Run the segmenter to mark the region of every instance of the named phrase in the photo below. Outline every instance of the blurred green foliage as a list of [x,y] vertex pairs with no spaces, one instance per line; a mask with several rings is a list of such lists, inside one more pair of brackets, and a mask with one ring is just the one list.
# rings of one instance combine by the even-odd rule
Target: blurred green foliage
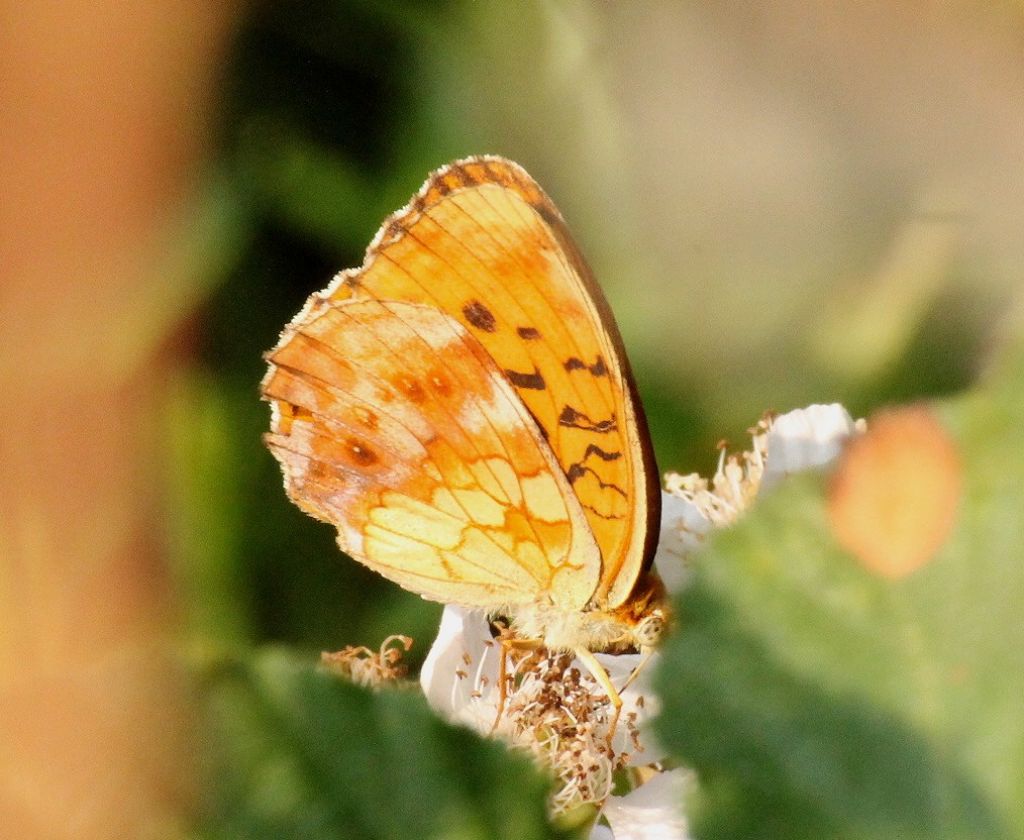
[[[395,631],[415,637],[414,668],[432,640],[441,609],[398,589],[340,555],[331,528],[311,520],[286,501],[277,465],[259,442],[269,415],[257,397],[264,352],[307,297],[340,269],[357,264],[383,217],[404,204],[432,168],[469,153],[494,152],[522,161],[559,203],[602,279],[626,336],[662,469],[710,472],[719,438],[740,439],[762,411],[839,398],[857,415],[886,402],[956,391],[973,377],[999,295],[938,293],[902,307],[878,306],[893,321],[889,356],[871,345],[874,315],[859,287],[827,300],[798,276],[784,289],[764,285],[771,252],[739,278],[723,269],[719,312],[693,311],[718,258],[683,230],[677,242],[639,238],[646,226],[672,225],[662,207],[636,208],[645,196],[632,181],[636,171],[658,172],[665,160],[633,159],[626,106],[646,89],[621,90],[600,68],[601,50],[617,40],[616,9],[600,13],[584,3],[528,2],[513,10],[497,4],[319,0],[254,4],[247,9],[225,69],[209,191],[231,230],[206,259],[216,285],[191,332],[201,363],[173,384],[168,415],[172,543],[188,620],[189,647],[205,675],[215,784],[208,806],[207,836],[373,836],[372,813],[395,822],[376,825],[377,836],[408,836],[408,807],[391,813],[386,803],[430,796],[455,820],[449,834],[423,826],[422,836],[495,836],[494,805],[506,796],[522,837],[536,836],[538,788],[514,761],[432,721],[417,697],[372,697],[309,672],[319,651],[378,642]],[[1001,836],[1021,818],[992,779],[1008,768],[998,750],[968,755],[1010,722],[971,712],[984,698],[965,691],[954,709],[929,681],[956,659],[978,660],[976,680],[998,678],[997,629],[1012,630],[1011,616],[987,612],[999,580],[996,567],[1020,542],[984,546],[964,572],[965,530],[928,572],[891,591],[850,567],[822,538],[816,488],[811,483],[773,497],[763,515],[716,544],[694,593],[681,606],[686,631],[670,647],[674,678],[664,676],[666,740],[707,780],[701,814],[706,835],[859,836],[876,833]],[[366,801],[347,801],[349,761],[368,761],[372,743],[389,753],[395,791],[369,786]],[[753,322],[732,320],[729,302],[746,297],[792,307],[752,355]],[[897,228],[903,203],[858,182],[859,195]],[[849,263],[872,266],[881,224],[874,216]],[[962,403],[949,411],[964,436],[979,421]],[[978,270],[955,260],[931,273],[969,279]],[[662,268],[665,249],[675,249],[694,276]],[[841,333],[846,316],[867,325],[864,342]],[[856,610],[845,616],[826,595],[845,592]],[[906,633],[921,633],[923,653],[903,650]],[[972,452],[992,458],[995,442],[971,440]],[[982,530],[976,499],[963,518]],[[452,750],[465,751],[466,767],[452,767]],[[496,766],[507,763],[516,780],[506,784]],[[269,643],[292,651],[257,655]],[[469,801],[451,787],[477,791]],[[1000,477],[977,471],[980,484]],[[701,213],[700,194],[686,198]]]
[[1024,625],[1024,546],[1021,429],[1024,422],[1024,381],[1011,365],[985,387],[942,406],[941,417],[957,443],[965,468],[963,498],[953,534],[929,564],[903,581],[879,579],[834,544],[824,510],[822,481],[810,477],[769,494],[740,525],[720,535],[701,556],[695,582],[677,603],[685,628],[666,645],[658,686],[665,704],[658,726],[662,739],[703,781],[694,805],[701,837],[922,837],[1024,837]]
[[409,837],[443,840],[527,840],[570,836],[549,827],[544,802],[549,783],[524,756],[513,756],[496,743],[483,741],[465,729],[441,723],[416,694],[395,690],[374,694],[329,674],[312,671],[307,660],[273,648],[256,656],[211,670],[206,686],[216,755],[231,771],[217,774],[211,796],[217,799],[218,819],[207,824],[200,837],[235,837],[250,840]]
[[[277,466],[245,456],[249,446],[238,444],[221,387],[198,379],[181,386],[175,401],[182,413],[171,418],[178,456],[175,486],[192,503],[184,505],[176,542],[188,563],[180,575],[192,622],[192,657],[198,672],[207,783],[195,836],[205,838],[359,838],[414,837],[476,840],[570,837],[548,823],[545,805],[549,782],[529,761],[462,729],[443,724],[417,692],[385,691],[378,696],[317,668],[318,657],[307,639],[319,632],[331,648],[342,647],[341,627],[362,627],[367,636],[379,642],[392,628],[415,626],[415,612],[360,567],[339,570],[329,592],[308,572],[290,567],[306,559],[315,570],[318,556],[341,564],[330,534],[307,544],[300,535],[305,523],[288,504],[267,506],[278,512],[269,522],[246,490],[260,482],[278,487]],[[252,579],[251,558],[242,553],[249,516],[283,535],[276,548],[287,552],[275,570],[285,578],[277,591],[295,589],[294,603],[262,605],[245,584]],[[287,651],[264,642],[284,625],[290,619],[305,635]],[[435,605],[424,610],[420,638],[424,651],[436,628]],[[241,482],[222,481],[229,473]],[[337,601],[323,604],[332,591]]]

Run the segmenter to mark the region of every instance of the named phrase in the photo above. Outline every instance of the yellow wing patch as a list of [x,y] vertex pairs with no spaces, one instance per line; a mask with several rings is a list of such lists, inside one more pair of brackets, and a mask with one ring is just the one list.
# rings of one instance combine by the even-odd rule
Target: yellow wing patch
[[492,609],[537,601],[543,595],[567,610],[582,610],[600,583],[601,555],[568,481],[516,393],[483,347],[457,320],[434,308],[409,303],[368,300],[337,301],[314,296],[268,355],[270,366],[262,391],[274,408],[267,443],[283,466],[288,494],[305,511],[338,527],[341,547],[356,559],[403,586],[430,599]]

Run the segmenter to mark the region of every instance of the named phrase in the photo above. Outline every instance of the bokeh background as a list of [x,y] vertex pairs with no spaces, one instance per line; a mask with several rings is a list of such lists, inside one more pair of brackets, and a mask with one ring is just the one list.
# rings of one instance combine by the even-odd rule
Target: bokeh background
[[104,2],[47,8],[5,3],[0,52],[5,101],[0,139],[0,290],[4,411],[0,447],[0,812],[18,837],[164,836],[187,830],[196,811],[216,820],[217,746],[204,727],[204,674],[213,664],[271,643],[310,654],[406,633],[414,637],[413,665],[426,651],[440,611],[341,558],[328,529],[286,502],[276,465],[259,442],[269,414],[258,398],[262,355],[305,299],[340,269],[357,264],[383,217],[404,204],[432,169],[462,155],[496,152],[521,162],[560,206],[611,301],[630,352],[662,470],[709,472],[722,438],[739,445],[763,411],[840,400],[858,417],[883,405],[956,392],[969,386],[1021,316],[1024,233],[1024,7],[1010,2],[809,3],[369,2],[359,0],[226,4],[192,1],[131,8]]

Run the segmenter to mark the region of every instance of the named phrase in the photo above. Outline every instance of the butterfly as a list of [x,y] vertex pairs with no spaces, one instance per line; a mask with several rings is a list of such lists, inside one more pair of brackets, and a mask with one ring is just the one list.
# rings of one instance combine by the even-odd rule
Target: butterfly
[[482,156],[456,161],[434,172],[407,206],[386,219],[368,248],[363,266],[340,272],[325,290],[312,295],[270,352],[261,394],[272,406],[271,430],[264,439],[283,469],[286,492],[301,509],[339,529],[338,543],[348,555],[423,598],[473,608],[509,618],[515,637],[555,652],[572,652],[590,669],[618,709],[622,701],[593,653],[651,649],[667,621],[664,588],[652,567],[660,516],[660,489],[646,420],[612,312],[554,204],[521,166],[500,157]]

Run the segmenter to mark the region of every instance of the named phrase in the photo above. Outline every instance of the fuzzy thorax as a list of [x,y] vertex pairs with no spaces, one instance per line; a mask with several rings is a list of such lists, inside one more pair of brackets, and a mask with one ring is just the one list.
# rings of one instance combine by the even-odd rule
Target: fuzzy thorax
[[569,652],[581,649],[597,652],[619,653],[651,647],[657,642],[669,617],[663,584],[654,573],[646,573],[640,578],[633,592],[623,605],[613,608],[604,608],[598,605],[579,611],[570,611],[552,604],[539,602],[533,604],[518,606],[513,610],[512,626],[518,638],[540,640],[548,650],[559,652]]

